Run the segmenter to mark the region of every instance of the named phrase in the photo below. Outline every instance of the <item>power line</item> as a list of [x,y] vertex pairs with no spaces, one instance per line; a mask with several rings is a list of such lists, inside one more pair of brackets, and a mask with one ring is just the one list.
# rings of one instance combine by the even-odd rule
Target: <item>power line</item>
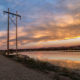
[[[7,52],[9,56],[9,18],[10,18],[13,23],[15,24],[16,28],[16,55],[17,53],[17,17],[20,17],[21,20],[21,16],[17,14],[17,10],[16,13],[16,14],[9,12],[9,8],[8,7],[8,11],[3,11],[3,12],[8,14],[8,22],[7,35]],[[11,17],[9,17],[9,14],[16,16],[16,25],[14,22]]]
[[[24,0],[17,5],[11,9],[11,10],[15,8],[19,5],[25,1],[26,0]],[[7,23],[5,21],[5,23],[0,29],[3,29],[1,28],[7,24]],[[10,8],[12,6],[11,4]]]
[[21,2],[11,9],[11,10],[15,8],[19,5],[23,3],[23,2],[27,0],[24,0]]
[[[28,10],[32,8],[41,3],[45,1],[45,0],[42,1],[34,5],[27,9]],[[24,10],[22,13],[25,12]]]
[[[39,11],[35,12],[34,14],[40,12],[48,8],[62,2],[62,1],[65,1],[65,0],[62,0],[56,3],[56,4],[51,5]],[[27,10],[33,7],[28,8]],[[42,2],[46,0],[43,0]],[[24,17],[22,19],[27,17]],[[38,5],[39,3],[37,4],[36,5]],[[15,19],[13,21],[15,21]],[[10,23],[11,24],[12,22]],[[3,26],[1,27],[2,28]],[[41,2],[40,3],[41,3]],[[35,6],[35,5],[34,5]]]
[[[66,1],[64,0],[62,0],[53,5],[51,5],[45,8],[34,13],[34,14],[42,11],[50,7],[62,2],[62,1]],[[26,18],[25,16],[24,18]],[[23,19],[23,18],[22,17],[22,19]]]
[[[53,5],[51,5],[41,10],[34,13],[34,14],[42,11],[46,9],[59,3],[63,1],[64,1],[66,0],[62,0]],[[25,18],[27,17],[24,17],[21,19]],[[15,20],[16,19],[12,20],[15,21]],[[11,21],[10,25],[12,23]]]
[[[44,0],[34,5],[27,9],[28,10],[33,7],[34,7],[39,4],[43,2],[44,1],[46,0]],[[13,8],[11,10],[18,6],[19,5],[26,0],[23,0],[22,2],[17,5]],[[3,25],[0,29],[2,29],[3,26],[7,24],[7,23]],[[23,12],[25,12],[24,10]],[[10,22],[10,24],[11,24],[11,23]]]
[[[64,0],[62,0],[60,1],[55,4],[49,6],[41,10],[34,13],[34,14],[42,11],[50,7],[62,2],[62,1],[66,1]],[[33,6],[35,6],[39,4],[39,3],[35,5]],[[33,7],[28,8],[27,10],[31,8]],[[25,18],[27,17],[24,17],[21,19]],[[45,0],[42,1],[42,2],[45,1]],[[15,20],[16,19],[12,20],[15,21]],[[12,23],[11,21],[10,25]],[[2,25],[1,29],[3,27]],[[40,3],[41,3],[41,2],[40,2]]]
[[[53,6],[53,5],[51,5],[45,8],[45,9],[43,9],[37,12],[34,12],[37,13],[40,12],[50,7]],[[65,0],[63,0],[58,2],[59,3]],[[55,4],[54,5],[55,5]],[[14,21],[15,21],[15,20]],[[12,23],[12,22],[11,22]],[[73,39],[74,39],[74,38]]]

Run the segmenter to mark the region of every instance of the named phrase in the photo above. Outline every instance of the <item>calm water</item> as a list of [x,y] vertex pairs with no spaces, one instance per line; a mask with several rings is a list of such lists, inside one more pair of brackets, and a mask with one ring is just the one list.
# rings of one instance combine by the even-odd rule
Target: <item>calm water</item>
[[19,52],[19,54],[28,55],[30,57],[37,59],[37,58],[40,59],[44,59],[55,60],[53,59],[60,60],[69,60],[76,61],[80,61],[80,52],[71,52],[57,51],[31,51],[27,52]]

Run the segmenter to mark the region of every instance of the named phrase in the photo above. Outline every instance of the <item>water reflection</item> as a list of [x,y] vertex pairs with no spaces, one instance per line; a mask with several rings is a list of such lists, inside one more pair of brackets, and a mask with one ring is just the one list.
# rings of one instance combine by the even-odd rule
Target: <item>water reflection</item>
[[19,54],[28,55],[28,56],[36,59],[39,58],[37,59],[47,60],[45,59],[52,60],[56,59],[59,60],[67,60],[76,61],[80,61],[80,52],[71,52],[57,51],[30,51],[28,52],[19,52]]

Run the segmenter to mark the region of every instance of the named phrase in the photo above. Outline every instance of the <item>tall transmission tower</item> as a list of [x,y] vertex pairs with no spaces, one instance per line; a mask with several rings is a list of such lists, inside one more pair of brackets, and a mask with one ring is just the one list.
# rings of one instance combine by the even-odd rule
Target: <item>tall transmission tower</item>
[[[16,54],[18,54],[17,49],[17,16],[20,17],[21,20],[21,16],[19,15],[17,15],[17,11],[16,10],[16,14],[9,12],[9,8],[8,7],[8,11],[3,11],[3,13],[7,13],[8,15],[8,22],[7,35],[7,53],[9,56],[9,19],[11,19],[11,20],[14,24],[16,27]],[[16,25],[9,15],[10,13],[12,16],[16,16]]]

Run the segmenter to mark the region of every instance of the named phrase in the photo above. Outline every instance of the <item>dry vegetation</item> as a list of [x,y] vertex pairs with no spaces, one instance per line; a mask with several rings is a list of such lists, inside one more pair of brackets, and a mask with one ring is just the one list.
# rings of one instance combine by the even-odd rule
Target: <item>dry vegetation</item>
[[[50,72],[54,73],[55,71],[55,75],[57,79],[55,80],[62,80],[60,79],[61,77],[61,76],[65,78],[64,80],[76,80],[80,80],[80,75],[75,68],[75,70],[74,70],[67,67],[67,69],[65,66],[65,69],[63,65],[62,67],[58,65],[54,65],[48,62],[39,60],[36,60],[27,56],[26,57],[22,55],[8,55],[10,56],[4,55],[7,57],[18,62],[19,62],[25,66],[29,68],[31,68],[35,70],[37,70],[43,72],[45,72],[43,73],[50,75],[48,74],[52,75],[51,74]],[[55,61],[54,61],[55,63],[57,62]],[[54,76],[53,79],[55,78]],[[60,65],[62,65],[61,63]],[[59,62],[58,61],[58,63],[59,63]],[[66,63],[65,62],[65,64],[66,64]],[[71,67],[71,66],[70,65],[70,67]],[[69,79],[67,79],[67,78],[68,78]]]

